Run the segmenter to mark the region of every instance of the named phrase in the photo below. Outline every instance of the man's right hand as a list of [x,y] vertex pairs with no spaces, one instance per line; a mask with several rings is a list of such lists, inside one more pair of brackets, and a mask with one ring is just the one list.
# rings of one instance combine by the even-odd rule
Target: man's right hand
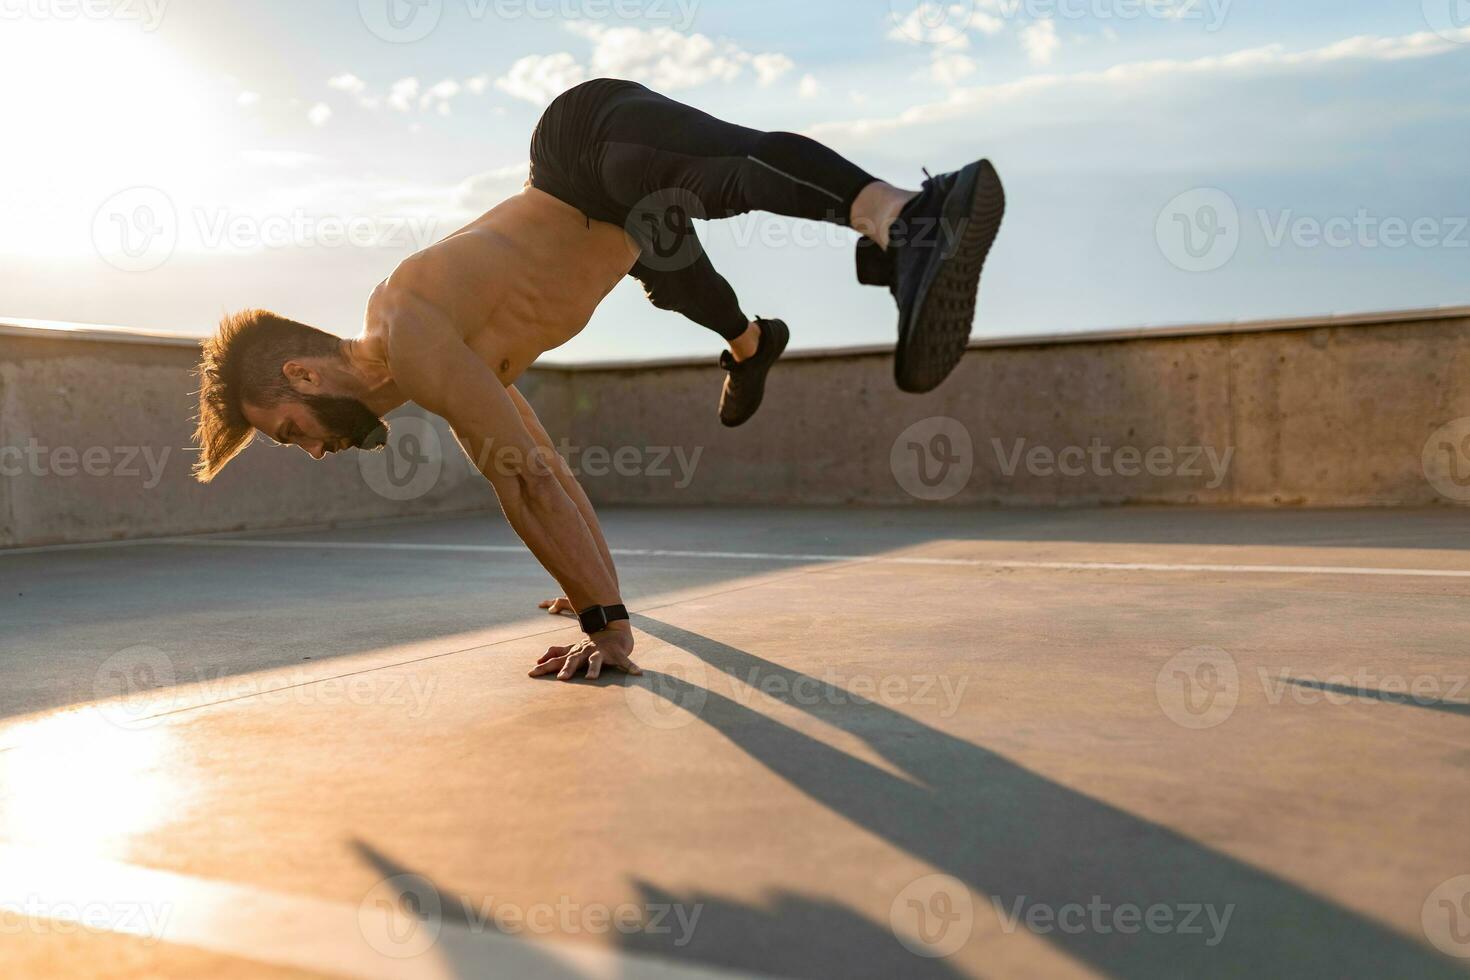
[[569,647],[551,647],[529,675],[537,677],[555,673],[560,681],[572,681],[584,669],[589,680],[596,680],[604,667],[619,670],[634,676],[642,676],[642,670],[629,659],[635,644],[632,629],[615,627],[608,630],[585,638]]

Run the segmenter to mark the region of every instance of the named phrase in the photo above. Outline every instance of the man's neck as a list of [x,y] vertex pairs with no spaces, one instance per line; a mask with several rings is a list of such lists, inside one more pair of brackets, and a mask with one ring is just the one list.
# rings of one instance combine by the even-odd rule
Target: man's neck
[[395,384],[385,358],[372,340],[364,339],[342,340],[342,375],[336,380],[347,390],[348,394],[379,415],[384,415],[401,406],[407,401]]

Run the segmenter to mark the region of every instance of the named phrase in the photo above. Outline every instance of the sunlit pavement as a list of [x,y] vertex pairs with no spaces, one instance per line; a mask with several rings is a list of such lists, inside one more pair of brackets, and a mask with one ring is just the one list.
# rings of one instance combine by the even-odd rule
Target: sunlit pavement
[[642,677],[567,684],[525,676],[547,645],[573,640],[576,624],[536,610],[556,589],[495,517],[0,554],[0,975],[13,976],[681,977],[686,976],[1455,976],[1470,972],[1470,605],[1470,541],[1462,513],[1127,511],[616,511],[604,517],[637,626]]

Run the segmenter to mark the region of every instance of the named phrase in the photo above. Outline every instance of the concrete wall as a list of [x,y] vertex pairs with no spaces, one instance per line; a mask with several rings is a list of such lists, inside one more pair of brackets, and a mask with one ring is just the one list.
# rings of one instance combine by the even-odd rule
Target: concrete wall
[[495,505],[486,485],[457,455],[447,454],[442,474],[422,496],[399,502],[375,490],[353,453],[316,464],[303,454],[254,445],[209,487],[196,484],[189,473],[195,457],[190,450],[196,386],[191,373],[198,358],[197,342],[112,332],[56,333],[7,328],[0,339],[0,546],[48,544],[381,518],[399,515],[470,510]]
[[960,505],[1055,505],[1129,503],[1344,506],[1448,505],[1458,502],[1433,484],[1470,499],[1470,484],[1456,484],[1449,473],[1426,474],[1425,447],[1437,430],[1432,455],[1470,481],[1470,309],[1050,339],[1045,341],[976,343],[956,373],[936,393],[916,398],[896,391],[886,350],[792,357],[773,372],[763,412],[744,429],[723,431],[714,416],[722,374],[709,362],[566,370],[571,400],[570,434],[579,446],[679,447],[700,462],[689,485],[655,475],[608,475],[585,480],[597,502],[655,504],[909,504],[941,500]]
[[[871,350],[791,355],[772,376],[766,407],[749,427],[725,431],[714,416],[722,374],[710,361],[536,369],[520,382],[597,502],[627,504],[990,504],[1187,503],[1318,506],[1451,504],[1470,496],[1470,310],[979,344],[940,391],[916,399],[894,389],[889,353]],[[394,451],[376,456],[350,454],[323,463],[257,444],[207,488],[189,477],[196,344],[190,340],[108,330],[49,330],[0,324],[0,547],[362,520],[494,508],[493,495],[462,458],[442,422],[410,409],[396,416]]]

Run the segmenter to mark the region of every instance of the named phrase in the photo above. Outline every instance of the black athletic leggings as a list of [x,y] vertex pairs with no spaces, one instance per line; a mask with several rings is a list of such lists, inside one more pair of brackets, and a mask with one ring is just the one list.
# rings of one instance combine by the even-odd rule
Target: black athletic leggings
[[728,123],[627,80],[597,79],[570,89],[550,105],[533,134],[531,150],[531,184],[582,211],[588,218],[623,225],[644,249],[631,274],[641,281],[655,307],[676,311],[731,340],[743,334],[750,325],[730,284],[713,268],[689,219],[722,219],[756,210],[849,226],[853,201],[875,178],[823,145],[797,134],[759,131]]

